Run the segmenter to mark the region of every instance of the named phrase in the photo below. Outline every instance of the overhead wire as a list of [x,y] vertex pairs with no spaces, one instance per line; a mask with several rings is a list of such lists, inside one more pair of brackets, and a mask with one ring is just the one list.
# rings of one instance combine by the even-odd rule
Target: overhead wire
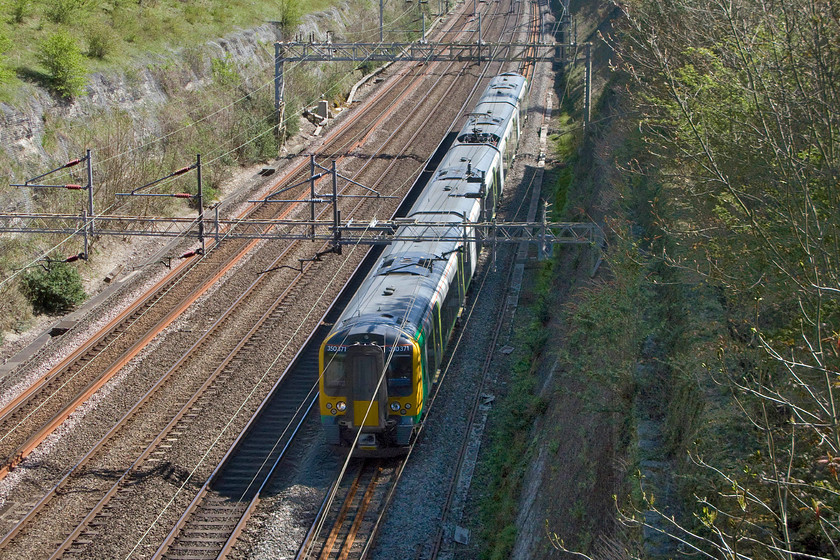
[[[238,410],[219,434],[213,444],[214,446],[224,434],[227,429],[236,416],[248,402],[256,389],[265,378],[289,346],[295,335],[293,335],[277,355],[270,366],[266,369],[261,378],[255,385],[254,389],[241,404]],[[325,295],[329,287],[336,279],[346,263],[350,261],[348,257],[340,266],[338,270],[330,281],[325,287],[324,290],[317,300],[320,301]],[[154,527],[160,517],[158,517],[150,526],[147,531],[136,544],[135,549],[142,544],[142,542],[145,537]],[[361,238],[357,243],[352,246],[351,255],[361,244]],[[196,466],[195,469],[199,467],[206,457],[207,453]],[[188,478],[177,492],[180,492],[190,479]],[[317,390],[317,384],[312,388],[310,388],[310,396],[314,390]],[[307,313],[307,317],[312,313],[317,306],[313,306],[313,308]],[[299,332],[306,320],[304,319],[298,329]],[[171,500],[164,509],[168,508],[172,504]],[[284,431],[290,429],[288,425],[284,430]],[[129,555],[129,558],[133,554],[133,550]],[[194,469],[190,476],[191,477],[195,471]],[[173,500],[178,496],[173,496],[172,500]],[[298,409],[299,412],[302,405]]]
[[[87,226],[89,222],[87,222],[82,224],[75,232],[57,244],[51,249],[44,253],[44,256],[48,255],[51,252],[70,240],[75,235],[82,231]],[[0,281],[0,288],[9,283],[13,279],[20,274],[23,269],[17,271],[11,276],[7,278]],[[190,227],[183,232],[179,238],[187,235],[187,234],[191,228],[191,226],[195,224],[199,219],[197,218],[191,222]],[[31,261],[28,266],[30,266],[42,260],[42,258],[38,258]],[[99,217],[105,214],[101,213],[96,216]],[[202,255],[201,259],[206,258],[206,255]],[[180,280],[174,285],[171,289],[175,287]],[[235,226],[228,231],[233,231]],[[113,205],[107,209],[111,209],[114,205]],[[93,216],[90,220],[94,220]],[[45,400],[49,400],[50,396]],[[10,433],[14,431],[14,429],[10,431]],[[175,179],[174,178],[169,179]],[[81,374],[81,369],[80,372]]]
[[[267,374],[276,362],[279,357],[285,349],[285,346],[284,348],[281,352],[281,354],[278,354],[278,356],[269,368],[270,369],[267,369],[264,375],[268,375]],[[353,251],[358,246],[358,242],[357,244],[353,246]],[[193,223],[194,224],[197,220],[194,220]],[[218,436],[221,437],[222,433]],[[2,283],[0,283],[0,286],[2,286]],[[389,363],[390,361],[390,355],[389,357]],[[384,377],[384,371],[383,373],[383,379]],[[203,460],[205,458],[202,458],[202,462]],[[392,350],[392,354],[393,356],[393,352]],[[323,293],[322,296],[320,297],[323,297]],[[218,157],[223,157],[221,156],[220,156]],[[78,230],[76,231],[81,231],[79,230]],[[381,378],[380,381],[381,383]],[[244,402],[243,405],[244,407]],[[129,556],[131,555],[130,553]],[[216,159],[218,159],[217,157]],[[203,256],[202,258],[204,258]],[[331,281],[332,283],[332,280]],[[288,347],[288,344],[287,345]],[[141,540],[142,542],[142,539]]]
[[[383,371],[380,375],[378,382],[376,392],[378,389],[384,381],[388,367],[393,357],[397,345],[396,343],[392,345],[392,348],[385,363]],[[416,301],[417,293],[416,291],[412,294],[411,299],[412,303],[406,308],[406,311],[401,321],[401,325],[400,329],[404,329],[406,322],[408,318],[408,314],[413,306],[413,302]],[[344,464],[340,476],[338,477],[339,481],[344,475],[349,464],[349,455]],[[311,395],[313,391],[317,388],[319,383],[315,383],[317,384],[311,389],[309,394]],[[372,401],[371,399],[366,415],[370,413],[370,408],[372,405]],[[330,502],[335,496],[334,491],[329,498]],[[444,232],[440,232],[438,239],[440,239],[440,235],[441,236],[446,234]],[[358,243],[353,246],[354,250],[360,244],[357,242]],[[447,270],[452,265],[447,263]],[[361,432],[360,430],[358,435],[357,433],[357,439]],[[275,362],[276,364],[276,358],[275,361],[270,367],[272,367]],[[288,425],[284,431],[289,429]],[[452,125],[450,125],[450,129],[454,124],[454,121]],[[316,531],[320,531],[320,526]],[[331,282],[336,278],[334,276]],[[468,100],[472,96],[468,96]],[[279,360],[279,354],[277,358]],[[319,374],[323,376],[323,373]],[[184,485],[187,483],[185,481]],[[139,545],[141,543],[138,543],[138,547]],[[285,351],[285,348],[282,350]],[[477,87],[477,85],[473,88]],[[468,101],[464,103],[466,104]],[[300,406],[299,408],[298,410],[300,410]],[[337,485],[335,488],[337,489]],[[460,110],[459,113],[460,116]],[[486,280],[486,274],[485,277]],[[451,364],[451,358],[450,361]],[[457,116],[456,119],[457,121]],[[278,440],[279,442],[279,437]]]
[[285,353],[292,345],[295,338],[318,307],[319,303],[325,298],[328,290],[337,279],[345,266],[350,262],[349,257],[362,244],[358,243],[350,247],[350,254],[339,266],[337,270],[326,284],[317,299],[315,304],[307,312],[294,332],[278,352],[272,362],[267,366],[259,380],[255,383],[253,389],[245,397],[237,409],[231,416],[227,423],[222,427],[210,444],[204,454],[198,461],[167,503],[161,508],[160,512],[140,538],[126,558],[130,558],[157,524],[169,508],[192,480],[198,470],[204,463],[210,454],[220,442],[225,433],[230,429],[234,421],[243,411],[246,405],[252,400],[257,390]]
[[[368,402],[368,407],[363,417],[366,418],[371,412],[374,400],[374,396],[378,393],[387,376],[388,368],[396,349],[397,344],[395,338],[395,342],[392,346],[378,379],[377,385]],[[418,296],[417,290],[421,284],[417,283],[415,286],[415,290],[411,295],[407,306],[399,326],[395,329],[398,332],[405,332],[405,327],[408,320],[408,316],[414,305]],[[475,92],[481,80],[481,76],[476,82],[470,95],[466,96],[466,99],[456,117],[450,125],[451,130]],[[331,507],[337,495],[338,487],[337,481],[332,487],[329,495],[325,500],[325,510]],[[349,467],[351,453],[348,453],[337,478],[338,481],[343,479]],[[316,535],[320,533],[326,520],[324,516],[319,521],[314,533]],[[355,438],[350,448],[355,449],[363,430],[359,429],[356,433]],[[435,238],[429,240],[433,242],[436,238],[439,243],[442,236],[446,235],[446,231],[441,231]],[[433,399],[428,405],[424,414],[428,415],[433,403]],[[482,77],[489,69],[489,63],[482,72]],[[304,558],[308,558],[310,550],[306,550]],[[451,265],[451,261],[449,261],[445,270],[448,270]],[[442,378],[438,383],[438,392],[442,383]],[[446,277],[446,272],[444,272],[442,277]],[[319,376],[324,376],[322,371]],[[444,227],[443,230],[449,229]],[[324,370],[326,370],[326,364]]]

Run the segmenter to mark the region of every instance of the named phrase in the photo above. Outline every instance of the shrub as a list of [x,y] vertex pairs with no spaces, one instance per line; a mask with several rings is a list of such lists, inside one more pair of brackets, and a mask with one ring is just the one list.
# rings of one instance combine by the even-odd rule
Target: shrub
[[102,59],[110,53],[113,48],[115,37],[114,33],[110,27],[102,24],[92,24],[86,28],[88,50],[86,55],[92,58]]
[[80,48],[73,38],[66,31],[59,31],[46,39],[40,46],[37,59],[47,68],[52,89],[62,97],[69,98],[83,93],[86,80],[87,71]]
[[48,19],[53,22],[59,24],[66,23],[70,20],[74,13],[84,7],[88,4],[88,0],[52,0],[48,4],[45,14]]
[[11,14],[13,22],[18,24],[22,23],[29,11],[31,0],[13,0],[11,3]]
[[217,58],[215,57],[211,59],[211,70],[215,81],[220,85],[230,87],[234,86],[241,80],[235,66],[229,54],[226,54],[224,58]]
[[69,310],[87,298],[82,285],[81,277],[76,269],[65,263],[51,263],[48,268],[37,268],[25,275],[22,282],[23,292],[32,305],[34,310],[39,313],[51,313],[64,312]]
[[280,0],[276,8],[277,20],[280,28],[285,36],[291,36],[299,24],[303,11],[300,0]]

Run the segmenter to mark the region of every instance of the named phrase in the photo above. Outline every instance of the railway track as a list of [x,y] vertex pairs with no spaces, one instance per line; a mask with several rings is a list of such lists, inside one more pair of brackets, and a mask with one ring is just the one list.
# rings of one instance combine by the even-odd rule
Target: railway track
[[[222,371],[206,380],[203,390],[195,393],[177,413],[165,415],[172,420],[159,433],[139,456],[136,463],[120,477],[122,484],[114,485],[96,507],[91,509],[83,522],[76,527],[53,554],[53,557],[78,555],[82,556],[89,555],[85,548],[95,539],[101,538],[101,534],[97,528],[106,525],[115,508],[113,500],[118,499],[121,493],[131,493],[125,489],[136,485],[151,473],[182,484],[190,479],[189,475],[171,468],[159,456],[164,454],[162,448],[172,447],[173,443],[190,430],[189,425],[195,423],[200,411],[211,405],[201,404],[205,395],[222,390],[231,376],[230,368],[226,374]],[[357,139],[352,141],[345,139],[343,144],[336,143],[337,147],[355,146],[361,132],[354,132],[348,136]],[[136,468],[141,461],[160,464],[152,468]],[[17,536],[20,528],[13,534],[9,533],[3,545]],[[64,486],[57,486],[53,494],[62,494]],[[196,259],[196,264],[204,263],[209,260],[209,256],[202,259]],[[84,471],[86,463],[79,465],[78,472]],[[251,347],[262,344],[254,340],[250,342]],[[37,517],[40,512],[33,509],[32,518]],[[220,252],[219,248],[215,248],[210,255]],[[364,136],[370,136],[370,129],[366,129]],[[106,441],[115,437],[110,435],[102,439]],[[157,307],[169,307],[164,303],[159,303]],[[207,279],[207,274],[204,270],[200,275]],[[147,401],[151,401],[153,394],[149,393]],[[240,262],[231,258],[228,263]],[[370,157],[367,161],[376,161],[375,157]],[[137,425],[143,425],[142,421],[136,420]],[[366,127],[360,127],[359,131],[364,131]],[[91,473],[91,468],[87,466],[87,472]],[[20,523],[18,527],[23,527],[26,523]],[[234,265],[230,264],[228,270]]]
[[[155,555],[156,558],[179,558],[220,557],[227,554],[256,506],[261,492],[271,476],[283,460],[283,452],[290,443],[285,440],[281,442],[274,437],[278,432],[275,424],[269,423],[267,428],[258,420],[229,453],[225,463],[212,475]],[[314,368],[317,363],[318,342],[330,331],[328,325],[335,319],[325,318],[321,327],[310,340],[311,346],[307,346],[284,377],[290,379],[289,383],[294,383],[299,379],[305,379],[304,387],[288,389],[297,394],[308,388],[308,401],[301,406],[309,410],[316,400],[317,372]],[[245,456],[249,458],[259,457],[260,461],[254,463],[239,459],[241,452],[237,446],[247,449]],[[346,302],[339,300],[333,305],[333,317],[338,315]],[[214,531],[209,535],[206,529],[208,520],[213,520]],[[367,271],[363,268],[356,273],[359,283]],[[284,394],[288,391],[277,387],[272,394]],[[262,405],[268,410],[276,404],[270,401]],[[226,475],[230,471],[237,472],[234,476]],[[276,417],[277,413],[270,413],[270,417]]]
[[329,531],[310,531],[295,560],[317,559],[322,560],[343,560],[363,558],[374,534],[382,510],[397,483],[401,460],[371,460],[363,461],[359,460],[351,463],[345,476],[339,479],[329,494],[329,499],[322,505],[318,520],[325,527],[330,527]]
[[[373,548],[372,545],[410,455],[403,460],[395,460],[388,467],[387,483],[380,482],[372,472],[379,472],[382,468],[379,463],[344,464],[354,475],[340,477],[322,505],[295,560],[366,558]],[[471,449],[470,432],[483,429],[483,388],[487,386],[499,337],[505,325],[506,311],[505,306],[499,306],[496,311],[489,337],[481,346],[484,350],[481,369],[469,413],[466,432],[447,489],[438,529],[430,542],[417,545],[415,559],[452,558],[455,526],[463,510],[465,497],[461,488],[463,476],[470,477],[475,463],[475,449]],[[531,5],[528,42],[536,42],[542,35],[544,7],[535,3]],[[505,254],[498,268],[507,271],[502,292],[507,291],[514,278],[513,255]],[[519,69],[530,79],[534,78],[535,64],[525,64]],[[465,322],[458,326],[453,336],[460,339],[469,321],[470,311]],[[483,286],[490,272],[489,266],[479,283]],[[518,215],[522,210],[521,204],[511,215]],[[433,409],[437,391],[428,408]],[[368,488],[362,493],[360,487]]]
[[[97,336],[37,381],[0,411],[0,475],[1,480],[42,442],[74,411],[119,371],[123,366],[235,265],[245,258],[259,242],[252,241],[243,243],[228,242],[211,250],[207,258],[194,258],[180,265],[136,304],[120,315]],[[279,219],[289,215],[291,208],[265,204],[249,214],[248,219],[259,220]],[[305,162],[301,161],[296,167],[295,182],[302,177]],[[334,151],[340,152],[349,141],[340,136]],[[300,187],[295,194],[303,198],[304,187]],[[383,96],[387,105],[393,105],[393,100]],[[359,133],[350,129],[351,139]]]
[[[127,310],[123,312],[90,341],[32,384],[0,411],[0,481],[56,429],[61,423],[143,349],[156,336],[258,245],[257,241],[227,242],[212,248],[206,258],[194,258],[184,262]],[[393,80],[378,92],[354,120],[347,122],[332,133],[331,141],[323,145],[321,163],[325,164],[359,147],[370,134],[372,128],[367,118],[372,114],[377,115],[376,123],[389,116],[398,103],[419,86],[421,80],[411,79],[406,87],[399,88],[400,80]],[[286,218],[293,210],[292,205],[263,204],[247,214],[249,220],[272,220]],[[308,174],[307,158],[301,158],[269,191],[276,189],[280,183],[299,184]],[[305,198],[306,188],[301,186],[286,197]]]

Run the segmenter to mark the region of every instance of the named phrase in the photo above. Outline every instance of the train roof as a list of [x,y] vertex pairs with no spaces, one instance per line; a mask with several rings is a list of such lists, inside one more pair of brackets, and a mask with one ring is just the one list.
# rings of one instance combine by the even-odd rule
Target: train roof
[[[441,237],[455,238],[463,235],[462,222],[479,220],[481,212],[480,195],[483,183],[488,180],[495,161],[501,156],[496,144],[502,137],[519,103],[527,92],[527,81],[516,73],[506,73],[492,79],[470,119],[461,134],[482,134],[491,141],[461,142],[451,147],[438,166],[428,184],[407,213],[406,219],[418,222],[437,222],[438,226],[402,225],[398,233],[403,239],[385,248],[374,269],[365,279],[335,325],[331,336],[344,336],[349,332],[355,334],[373,333],[392,338],[397,330],[413,338],[421,326],[430,303],[436,297],[444,297],[445,293],[438,294],[443,278],[454,273],[455,253],[463,245],[460,240],[439,241]],[[408,240],[409,235],[417,240]]]
[[458,142],[478,142],[496,144],[503,136],[512,117],[518,110],[517,106],[527,92],[527,80],[517,73],[505,73],[493,78],[481,97],[478,103],[459,133]]
[[383,256],[377,263],[377,267],[365,280],[335,326],[334,335],[352,330],[353,334],[375,333],[393,337],[395,329],[413,338],[422,324],[429,302],[434,296],[449,260],[448,256],[437,255],[423,251],[418,246],[415,251],[407,252],[391,257]]
[[527,81],[522,75],[513,72],[509,72],[495,76],[490,82],[479,100],[479,104],[483,102],[504,99],[511,104],[517,104],[522,98],[527,90]]
[[[475,205],[475,198],[481,191],[482,181],[487,179],[495,161],[499,156],[498,150],[494,147],[483,144],[460,144],[452,147],[440,163],[422,194],[418,198],[407,214],[409,218],[422,214],[458,214],[463,218],[467,218]],[[417,219],[421,221],[440,221],[436,219]]]
[[407,336],[415,336],[444,276],[453,272],[446,269],[455,261],[453,254],[463,244],[458,240],[439,241],[441,237],[455,238],[463,235],[462,222],[477,220],[480,214],[480,201],[477,197],[481,189],[481,176],[490,169],[498,153],[494,148],[484,145],[459,145],[452,148],[442,161],[435,174],[405,218],[421,222],[452,223],[452,226],[404,225],[400,227],[399,236],[405,238],[411,236],[421,240],[399,240],[386,247],[378,261],[374,270],[365,280],[335,326],[336,333],[351,329],[354,334],[371,333],[393,335],[393,329],[403,330]]

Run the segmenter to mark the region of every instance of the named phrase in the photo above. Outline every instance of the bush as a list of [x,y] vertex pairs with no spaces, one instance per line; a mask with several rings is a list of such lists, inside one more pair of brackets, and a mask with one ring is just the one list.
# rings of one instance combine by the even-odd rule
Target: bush
[[103,24],[92,24],[86,28],[87,36],[87,46],[88,44],[87,56],[98,59],[102,59],[111,52],[116,39],[114,33],[110,27]]
[[15,23],[19,24],[23,22],[29,11],[30,0],[13,0],[11,4],[11,11],[12,19]]
[[66,312],[87,298],[82,285],[81,277],[76,269],[65,263],[51,263],[48,268],[37,268],[25,275],[22,282],[23,292],[32,305],[34,310],[39,313],[55,313]]
[[303,9],[299,0],[280,0],[276,8],[277,20],[279,26],[282,31],[284,36],[291,36],[299,24],[303,13]]
[[58,24],[67,23],[71,18],[75,12],[87,6],[89,0],[51,0],[46,10],[45,14],[50,21]]
[[69,98],[83,93],[86,80],[87,71],[80,48],[73,38],[66,31],[59,31],[47,38],[40,46],[38,54],[38,59],[47,69],[53,90],[62,97]]

